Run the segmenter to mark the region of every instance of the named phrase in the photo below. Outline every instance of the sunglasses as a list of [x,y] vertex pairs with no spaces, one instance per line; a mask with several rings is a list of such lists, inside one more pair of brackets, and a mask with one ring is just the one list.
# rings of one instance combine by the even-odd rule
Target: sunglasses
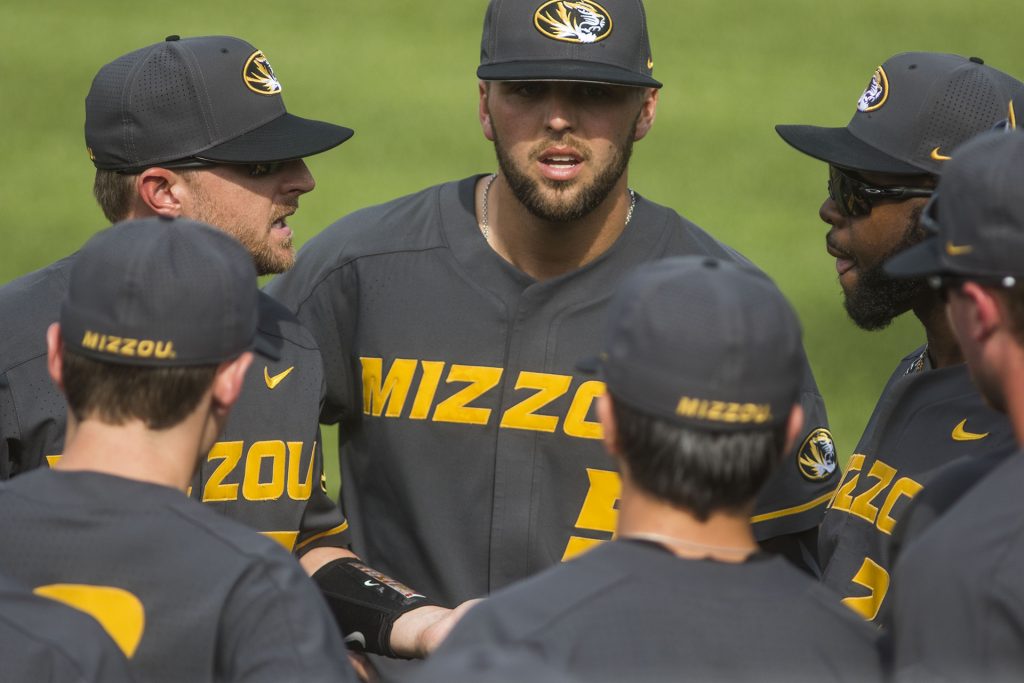
[[974,276],[932,275],[927,278],[928,286],[937,292],[944,303],[948,301],[950,289],[959,289],[967,282],[974,282],[984,286],[1008,289],[1016,286],[1018,280],[1013,276],[984,276],[978,277]]
[[912,198],[913,197],[930,197],[934,192],[933,188],[898,187],[879,187],[870,185],[835,166],[829,164],[828,194],[837,206],[840,213],[847,217],[857,217],[869,215],[875,202],[883,200]]
[[[194,157],[182,159],[152,165],[170,169],[190,169],[211,168],[219,166],[230,166],[245,169],[250,177],[256,178],[268,176],[277,173],[287,162],[283,161],[255,163],[247,164],[232,164]],[[138,173],[145,169],[131,169],[118,172],[128,174]]]

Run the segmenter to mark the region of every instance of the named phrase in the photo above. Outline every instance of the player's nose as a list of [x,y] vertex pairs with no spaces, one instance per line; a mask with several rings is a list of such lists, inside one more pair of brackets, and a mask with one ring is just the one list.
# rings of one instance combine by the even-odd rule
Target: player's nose
[[288,162],[282,170],[282,187],[284,193],[300,195],[312,191],[315,187],[315,180],[310,170],[303,160],[300,159]]
[[560,85],[551,88],[544,101],[545,113],[545,124],[548,129],[557,132],[572,130],[575,126],[575,106],[570,90]]
[[819,216],[824,223],[834,227],[840,227],[843,218],[839,211],[835,201],[827,196],[819,208]]

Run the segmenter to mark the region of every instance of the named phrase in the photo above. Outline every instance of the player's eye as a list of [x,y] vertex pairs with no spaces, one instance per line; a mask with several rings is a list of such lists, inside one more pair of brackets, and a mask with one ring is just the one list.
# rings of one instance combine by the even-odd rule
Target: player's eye
[[283,166],[285,162],[268,162],[264,163],[248,164],[248,172],[251,177],[261,177],[271,175],[279,171]]
[[531,98],[540,96],[545,90],[546,86],[544,83],[536,82],[516,82],[512,88],[512,92],[517,95],[523,97]]

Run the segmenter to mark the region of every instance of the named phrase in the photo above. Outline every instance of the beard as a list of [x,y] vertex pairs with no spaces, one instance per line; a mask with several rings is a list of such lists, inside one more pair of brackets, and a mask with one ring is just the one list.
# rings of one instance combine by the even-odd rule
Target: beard
[[[582,219],[596,209],[608,196],[628,167],[639,118],[639,113],[624,142],[615,146],[612,157],[590,182],[581,186],[576,180],[558,181],[545,178],[538,180],[531,179],[524,169],[515,161],[501,143],[498,130],[494,128],[494,146],[500,171],[505,177],[515,197],[537,218],[554,223],[565,223]],[[584,161],[589,161],[592,157],[588,146],[570,135],[557,138],[559,143],[574,147],[582,154]],[[536,146],[529,156],[532,161],[551,145],[551,141],[545,141]],[[542,186],[555,191],[555,197],[550,197],[542,191]]]
[[855,287],[846,294],[844,305],[849,316],[856,325],[865,330],[872,331],[884,329],[897,317],[911,309],[917,299],[930,291],[925,278],[904,279],[891,277],[883,271],[883,264],[898,253],[923,241],[928,236],[919,224],[921,207],[911,211],[902,239],[872,267],[860,273]]
[[[294,266],[295,256],[292,237],[276,242],[273,233],[269,231],[269,226],[255,226],[241,222],[235,214],[224,209],[214,198],[210,197],[197,182],[191,185],[196,198],[196,205],[191,219],[209,224],[232,236],[250,253],[258,275],[262,276],[282,273]],[[296,199],[292,204],[274,206],[273,221],[292,212],[299,206]]]

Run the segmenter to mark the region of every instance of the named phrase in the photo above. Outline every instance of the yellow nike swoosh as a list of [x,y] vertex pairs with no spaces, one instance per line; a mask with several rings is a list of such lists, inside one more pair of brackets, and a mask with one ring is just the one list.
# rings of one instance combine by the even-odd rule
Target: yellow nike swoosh
[[930,155],[933,160],[939,161],[943,161],[950,160],[952,157],[940,153],[940,147],[937,147],[932,150]]
[[264,372],[264,377],[267,387],[272,390],[276,388],[292,371],[294,366],[290,367],[278,374],[271,376],[267,367],[265,365]]
[[648,58],[647,63],[647,67],[648,69],[652,69],[654,64],[652,58]]
[[982,433],[984,434],[970,432],[965,429],[966,421],[966,417],[952,430],[952,438],[956,441],[971,441],[983,439],[989,435],[989,433]]
[[945,248],[946,253],[951,256],[963,255],[973,252],[973,246],[969,245],[956,245],[951,241],[947,241]]

